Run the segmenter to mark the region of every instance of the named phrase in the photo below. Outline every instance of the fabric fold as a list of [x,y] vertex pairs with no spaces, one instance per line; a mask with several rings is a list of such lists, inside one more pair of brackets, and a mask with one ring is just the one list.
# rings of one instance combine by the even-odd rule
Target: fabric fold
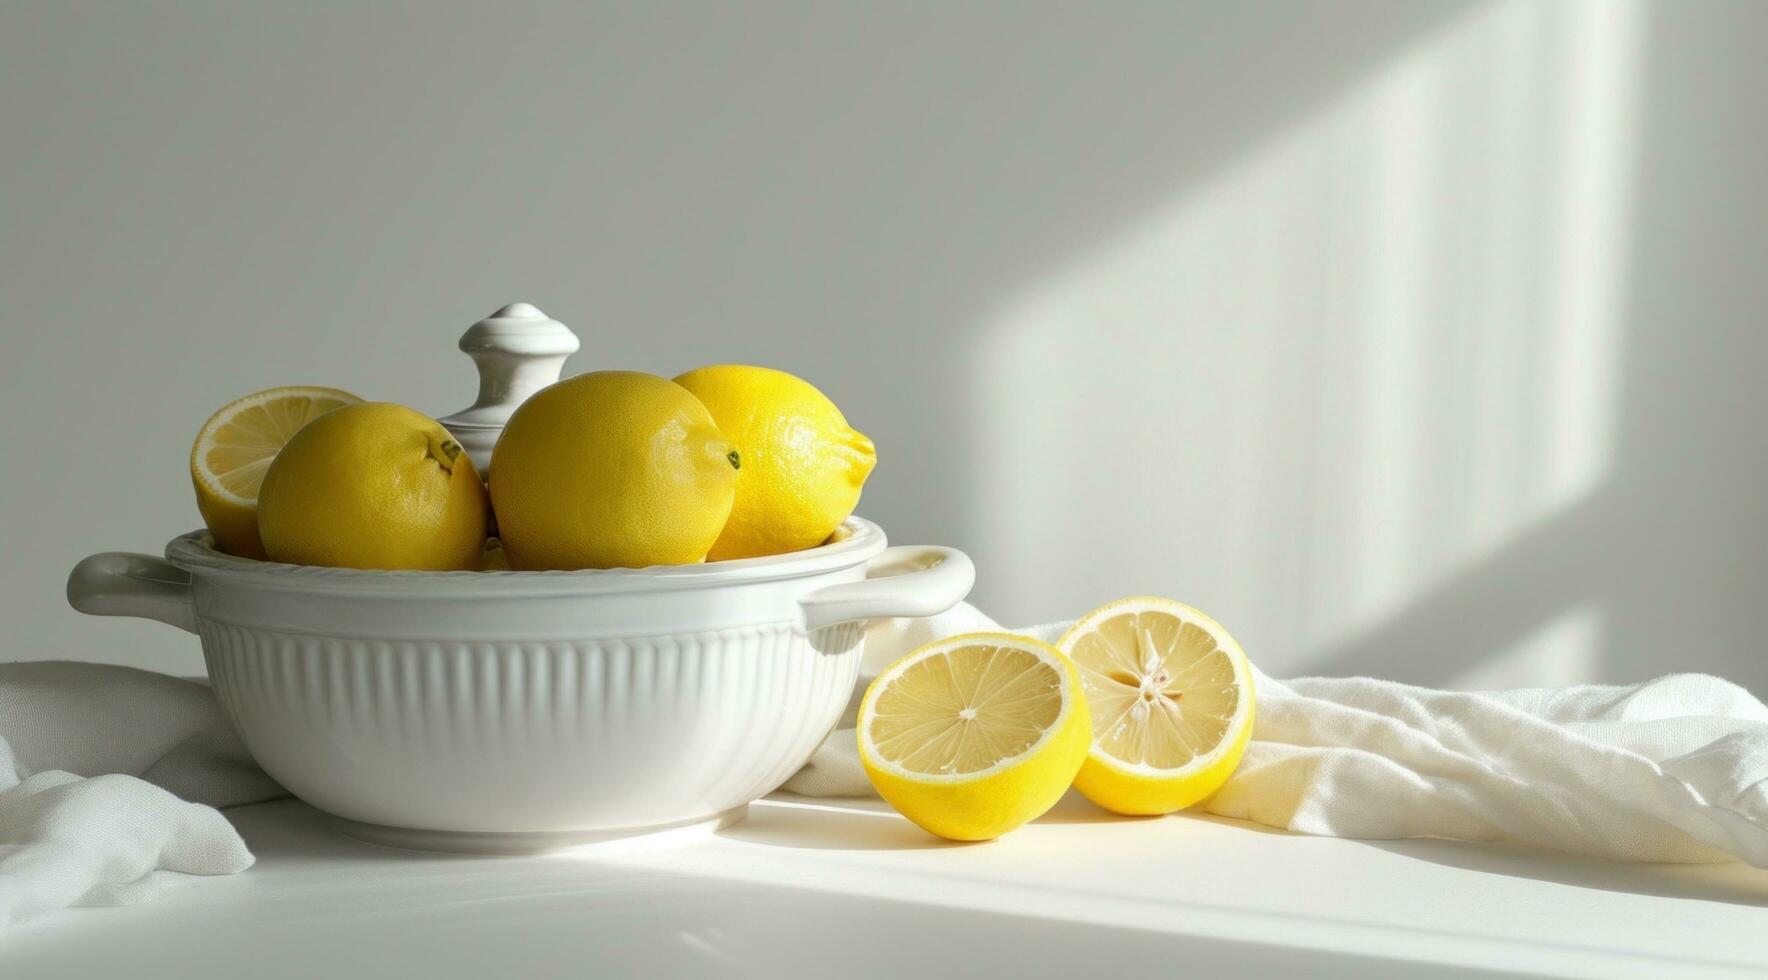
[[253,864],[253,855],[217,808],[287,795],[253,763],[206,684],[124,667],[68,662],[0,664],[0,926],[68,906],[130,904],[145,901],[184,876],[233,874]]
[[[1636,861],[1711,862],[1737,860],[1768,868],[1768,708],[1748,691],[1718,678],[1684,673],[1629,686],[1598,685],[1489,692],[1440,691],[1367,678],[1303,678],[1285,682],[1257,676],[1258,716],[1251,744],[1235,776],[1201,807],[1208,812],[1308,834],[1374,839],[1433,837],[1475,841],[1508,839],[1568,851]],[[853,714],[866,684],[892,661],[924,642],[963,632],[1001,629],[992,619],[966,605],[933,619],[880,621],[869,630],[860,681],[841,725],[785,788],[807,796],[872,795],[857,756]],[[1017,630],[1046,640],[1058,637],[1067,623]]]

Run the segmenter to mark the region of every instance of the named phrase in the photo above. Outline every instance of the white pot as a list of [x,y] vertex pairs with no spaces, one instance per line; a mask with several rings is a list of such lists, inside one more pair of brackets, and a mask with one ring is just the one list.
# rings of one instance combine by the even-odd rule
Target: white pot
[[389,572],[295,566],[230,557],[214,550],[205,531],[170,541],[165,558],[110,552],[83,559],[69,576],[68,601],[82,612],[156,619],[199,634],[215,692],[260,766],[297,796],[339,818],[352,835],[409,846],[488,851],[531,850],[703,821],[729,821],[799,768],[836,723],[851,695],[869,618],[935,615],[963,599],[973,583],[973,566],[960,551],[937,547],[886,548],[885,534],[869,521],[852,517],[829,545],[791,555],[673,567],[549,572]]

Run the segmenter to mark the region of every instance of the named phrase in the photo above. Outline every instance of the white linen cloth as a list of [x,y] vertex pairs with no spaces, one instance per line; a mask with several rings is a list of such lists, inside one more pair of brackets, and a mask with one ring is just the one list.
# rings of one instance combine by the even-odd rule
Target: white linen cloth
[[0,664],[0,928],[45,911],[76,905],[129,904],[146,900],[180,876],[234,873],[252,865],[253,857],[230,823],[214,807],[284,796],[285,792],[258,769],[224,717],[207,684],[124,667],[62,662]]
[[[1234,777],[1201,806],[1208,812],[1308,834],[1375,839],[1434,837],[1476,841],[1508,839],[1571,851],[1637,861],[1715,862],[1737,859],[1768,868],[1768,707],[1739,686],[1704,675],[1674,675],[1630,686],[1596,686],[1465,693],[1434,690],[1366,678],[1304,678],[1280,683],[1261,674],[1255,678],[1258,710],[1252,742]],[[888,664],[921,643],[963,632],[1001,628],[968,604],[930,619],[881,621],[872,626],[853,700],[841,725],[784,789],[813,797],[873,794],[858,760],[853,718],[865,686]],[[1051,641],[1069,624],[1059,623],[1017,631]]]

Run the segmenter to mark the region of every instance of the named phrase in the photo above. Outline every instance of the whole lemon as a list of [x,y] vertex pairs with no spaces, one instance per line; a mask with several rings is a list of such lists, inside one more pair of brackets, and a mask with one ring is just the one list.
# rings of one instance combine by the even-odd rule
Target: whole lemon
[[875,447],[869,438],[849,426],[841,411],[819,389],[788,372],[746,365],[717,365],[692,370],[674,379],[703,402],[718,426],[741,452],[743,465],[730,518],[707,557],[712,561],[792,552],[820,545],[854,511],[864,483],[876,464]]
[[487,493],[470,459],[443,425],[411,409],[388,403],[364,403],[337,408],[304,425],[277,455],[265,475],[258,497],[260,535],[271,560],[300,564],[371,569],[459,570],[478,568],[487,533]]
[[509,419],[494,449],[490,470],[490,491],[501,540],[514,568],[553,569],[640,567],[701,562],[723,528],[732,506],[741,458],[702,403],[680,385],[657,376],[631,371],[601,371],[580,375],[551,385],[527,399]]

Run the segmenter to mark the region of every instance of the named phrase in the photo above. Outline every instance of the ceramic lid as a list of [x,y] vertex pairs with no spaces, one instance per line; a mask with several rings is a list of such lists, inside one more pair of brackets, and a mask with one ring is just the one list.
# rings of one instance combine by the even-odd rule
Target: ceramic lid
[[482,475],[488,472],[492,450],[507,420],[527,397],[558,380],[565,360],[580,348],[580,341],[571,330],[530,303],[513,302],[470,327],[460,338],[459,348],[473,358],[480,375],[479,396],[472,406],[440,420],[464,447]]

